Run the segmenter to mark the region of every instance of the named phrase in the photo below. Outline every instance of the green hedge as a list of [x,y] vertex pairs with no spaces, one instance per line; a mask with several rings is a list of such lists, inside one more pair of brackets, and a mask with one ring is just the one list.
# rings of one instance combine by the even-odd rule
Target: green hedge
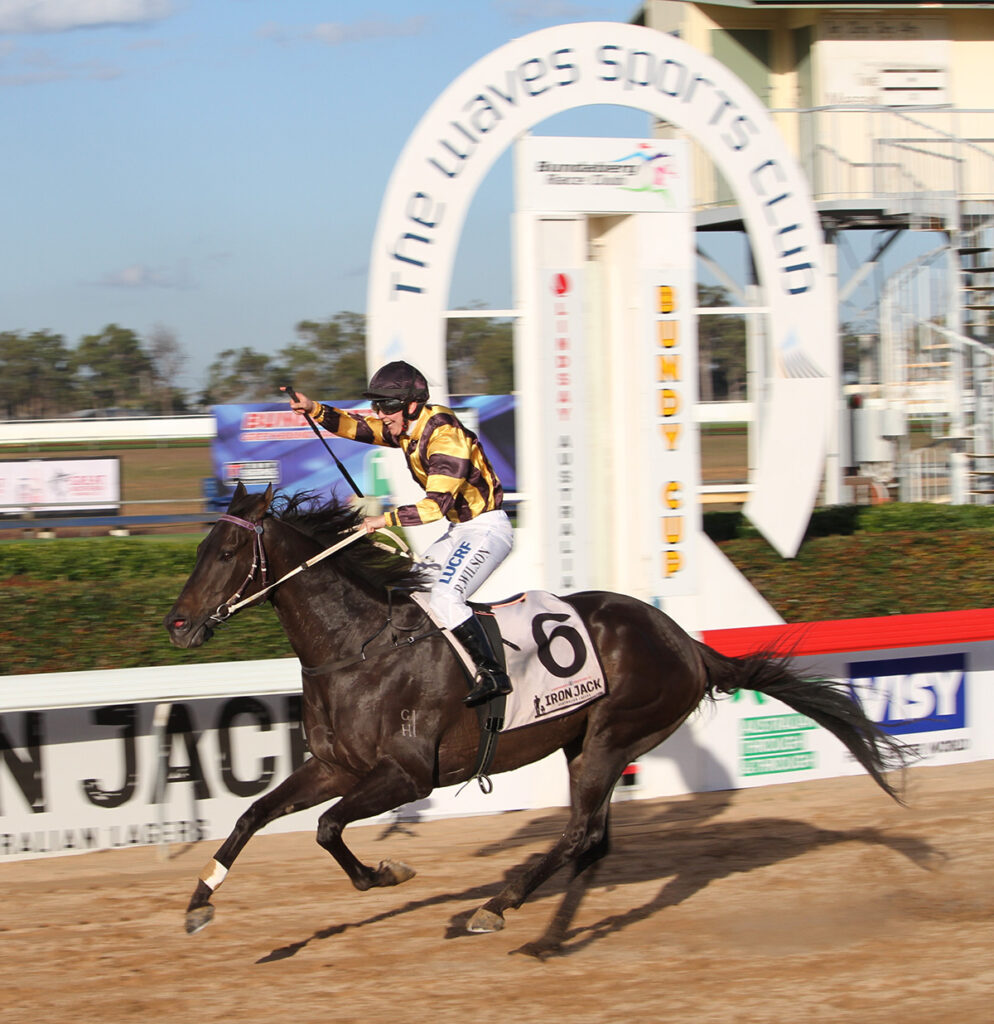
[[[994,506],[941,505],[925,503],[890,503],[873,506],[842,505],[815,509],[805,533],[805,541],[818,537],[851,535],[863,532],[880,533],[900,531],[923,532],[975,529],[994,529]],[[717,543],[742,538],[759,536],[758,532],[740,512],[706,512],[703,517],[703,531]]]
[[703,529],[785,620],[795,622],[994,607],[994,564],[989,556],[994,537],[994,507],[895,503],[876,506],[834,506],[814,511],[796,559],[784,560],[740,513],[706,513]]
[[[24,673],[196,663],[290,656],[291,652],[270,605],[244,610],[208,644],[195,651],[180,651],[170,644],[161,623],[193,567],[199,537],[139,538],[135,537],[0,541],[0,582],[4,609],[0,621],[0,675]],[[786,621],[796,622],[932,611],[994,607],[994,560],[991,555],[994,508],[895,504],[870,507],[841,507],[816,510],[797,558],[784,561],[739,513],[707,513],[703,528]]]
[[185,576],[192,570],[200,537],[185,536],[149,538],[138,537],[118,538],[103,537],[49,540],[34,539],[0,543],[0,581],[16,576],[37,580],[115,582]]
[[190,652],[172,647],[162,623],[194,566],[198,537],[140,538],[135,537],[13,541],[0,543],[0,576],[4,613],[0,618],[0,675],[230,661],[289,656],[293,654],[270,605],[247,610],[225,626],[209,644]]

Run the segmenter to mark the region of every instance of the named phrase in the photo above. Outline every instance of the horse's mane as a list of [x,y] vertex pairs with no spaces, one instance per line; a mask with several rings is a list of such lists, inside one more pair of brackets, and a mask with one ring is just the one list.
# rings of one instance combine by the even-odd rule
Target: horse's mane
[[[310,491],[289,494],[278,494],[271,504],[267,515],[293,527],[325,547],[330,547],[360,526],[366,513],[347,502],[341,502],[334,497],[324,502]],[[384,550],[370,538],[350,544],[331,557],[336,568],[380,597],[387,586],[416,590],[427,590],[428,584],[421,568],[407,557]]]

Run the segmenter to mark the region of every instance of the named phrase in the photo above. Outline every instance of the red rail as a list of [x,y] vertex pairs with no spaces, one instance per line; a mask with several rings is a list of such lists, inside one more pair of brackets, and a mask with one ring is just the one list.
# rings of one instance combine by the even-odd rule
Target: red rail
[[738,656],[762,650],[804,656],[820,655],[826,653],[971,643],[994,640],[994,609],[943,612],[724,629],[703,631],[700,639],[725,655]]

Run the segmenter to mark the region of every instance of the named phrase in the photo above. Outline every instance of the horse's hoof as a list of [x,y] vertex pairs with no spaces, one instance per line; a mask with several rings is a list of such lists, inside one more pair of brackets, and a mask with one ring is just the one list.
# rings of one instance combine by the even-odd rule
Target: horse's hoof
[[197,933],[208,925],[213,918],[215,909],[210,903],[206,905],[196,908],[187,912],[185,920],[185,929],[187,934],[191,935]]
[[487,933],[501,931],[506,923],[501,915],[481,907],[474,914],[467,925],[467,931],[471,933]]
[[377,873],[383,885],[398,885],[411,879],[416,875],[416,870],[402,862],[388,860],[380,862]]

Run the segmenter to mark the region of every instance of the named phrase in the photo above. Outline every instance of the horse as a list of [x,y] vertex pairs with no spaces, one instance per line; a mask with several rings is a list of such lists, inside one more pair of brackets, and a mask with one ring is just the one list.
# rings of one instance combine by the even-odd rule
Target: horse
[[[195,567],[164,622],[172,643],[183,648],[197,648],[236,609],[268,598],[302,667],[302,724],[311,756],[279,785],[250,804],[200,876],[186,911],[185,930],[193,935],[214,918],[213,894],[252,835],[277,817],[336,800],[319,818],[315,840],[336,860],[357,890],[397,885],[415,876],[414,868],[388,859],[373,867],[360,861],[343,841],[344,827],[426,797],[435,788],[473,779],[480,736],[478,715],[462,703],[467,684],[464,669],[444,637],[410,596],[426,585],[415,562],[364,533],[361,511],[334,499],[321,505],[309,495],[251,494],[239,483],[227,509],[198,546]],[[866,716],[844,683],[802,676],[785,655],[765,651],[742,657],[727,657],[692,637],[662,611],[633,597],[605,591],[586,591],[565,597],[585,624],[604,671],[607,692],[597,700],[563,716],[500,735],[490,773],[508,772],[563,750],[569,776],[570,812],[563,834],[536,863],[511,875],[511,881],[468,919],[469,932],[493,932],[505,927],[504,912],[518,908],[540,884],[569,864],[575,878],[607,855],[611,794],[627,765],[665,741],[705,701],[746,688],[775,698],[834,733],[885,792],[901,802],[900,792],[884,775],[905,766],[904,749]],[[405,643],[383,641],[384,623],[392,636],[407,632]]]

